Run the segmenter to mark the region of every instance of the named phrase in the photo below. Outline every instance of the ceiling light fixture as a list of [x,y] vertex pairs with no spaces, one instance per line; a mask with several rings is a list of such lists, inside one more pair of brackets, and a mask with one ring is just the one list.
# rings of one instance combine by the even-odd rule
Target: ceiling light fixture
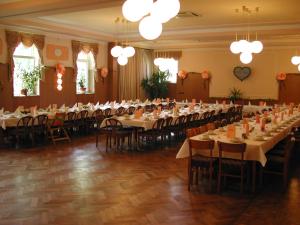
[[[111,50],[111,55],[116,58],[119,65],[123,66],[127,64],[128,63],[128,59],[129,57],[133,57],[135,54],[135,50],[132,46],[128,46],[127,40],[126,43],[121,44],[121,46],[116,44]],[[115,21],[115,23],[118,23],[120,20],[119,16]],[[123,18],[122,23],[127,23],[129,22],[124,20]],[[126,28],[126,33],[127,31],[127,26]],[[117,44],[117,41],[116,42]],[[124,46],[126,47],[123,47]]]
[[298,70],[300,73],[300,56],[293,56],[291,59],[292,64],[298,66]]
[[[240,57],[240,61],[244,64],[248,64],[252,62],[253,57],[252,55],[253,53],[257,54],[262,52],[263,48],[263,45],[261,41],[257,40],[257,32],[256,35],[256,40],[251,42],[250,39],[250,34],[248,29],[247,38],[238,41],[237,34],[236,35],[236,41],[232,42],[230,46],[230,51],[234,54],[239,54],[241,53]],[[245,6],[243,6],[242,9],[243,13],[247,13],[247,15],[249,15],[253,12],[251,10]],[[259,11],[259,7],[255,7],[255,12],[258,13]],[[234,11],[239,12],[239,8]]]
[[180,0],[158,0],[154,2],[151,0],[126,0],[122,7],[123,16],[129,21],[134,22],[141,20],[139,24],[139,31],[142,37],[148,40],[153,40],[157,38],[161,35],[162,31],[162,24],[167,22],[178,14],[180,10]]

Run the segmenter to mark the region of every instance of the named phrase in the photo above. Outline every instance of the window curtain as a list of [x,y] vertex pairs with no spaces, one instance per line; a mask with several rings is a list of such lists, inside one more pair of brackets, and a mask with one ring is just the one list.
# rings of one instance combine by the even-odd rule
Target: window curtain
[[85,43],[77,41],[72,40],[72,49],[74,74],[74,82],[76,82],[77,78],[77,73],[78,69],[77,66],[77,62],[78,54],[82,51],[86,52],[84,53],[89,53],[90,51],[93,55],[95,64],[95,69],[89,68],[89,72],[94,78],[96,82],[98,82],[97,67],[97,60],[98,48],[98,44],[92,43]]
[[145,99],[145,94],[143,88],[142,90],[141,83],[142,79],[148,76],[151,76],[153,72],[153,50],[135,48],[136,54],[131,58],[129,58],[128,64],[124,66],[120,66],[119,87],[119,100],[141,99]]
[[182,55],[182,51],[155,51],[154,54],[154,58],[172,58],[176,60],[179,60],[180,59]]
[[[37,48],[41,62],[42,65],[43,63],[43,52],[45,40],[45,36],[41,35],[30,34],[17,32],[13,31],[5,30],[7,46],[7,62],[9,66],[9,77],[10,81],[12,81],[14,70],[14,63],[13,56],[14,52],[18,45],[22,42],[26,47],[31,47],[34,43]],[[44,73],[42,73],[42,80],[44,80]]]

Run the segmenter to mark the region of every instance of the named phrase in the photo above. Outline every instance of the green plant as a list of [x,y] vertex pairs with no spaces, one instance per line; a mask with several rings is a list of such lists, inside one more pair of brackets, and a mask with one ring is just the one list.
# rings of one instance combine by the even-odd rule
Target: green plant
[[27,89],[28,96],[29,95],[36,95],[36,89],[38,81],[41,79],[42,72],[43,66],[36,66],[38,67],[34,67],[33,70],[28,71],[24,70],[22,70],[21,75],[22,73],[22,77],[23,85],[22,83],[23,89]]
[[168,91],[167,80],[170,75],[169,71],[161,71],[157,70],[159,71],[154,72],[150,78],[147,77],[142,80],[141,82],[141,86],[144,90],[149,98],[152,99],[159,98],[163,98],[167,97],[168,93]]
[[242,94],[241,90],[236,88],[231,88],[233,89],[230,89],[229,99],[234,102],[235,101],[242,98]]
[[85,79],[82,75],[78,83],[80,87],[81,88],[85,88]]

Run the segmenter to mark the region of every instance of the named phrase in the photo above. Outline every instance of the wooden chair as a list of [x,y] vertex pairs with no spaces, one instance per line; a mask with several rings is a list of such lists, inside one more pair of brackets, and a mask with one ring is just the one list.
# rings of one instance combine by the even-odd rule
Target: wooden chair
[[112,112],[111,108],[105,108],[107,109],[103,110],[103,113],[106,118],[108,118],[112,116],[112,114],[111,116]]
[[175,137],[176,137],[176,140],[179,140],[183,133],[184,135],[185,131],[185,121],[186,117],[184,115],[180,115],[182,116],[177,117],[174,122],[174,123],[171,128],[172,132],[173,132]]
[[136,109],[134,106],[130,106],[126,111],[127,114],[129,115],[133,115]]
[[42,138],[45,139],[47,138],[47,134],[48,116],[46,115],[39,115],[33,119],[32,134],[33,132],[33,141],[36,142],[37,138],[40,139]]
[[203,125],[199,127],[200,132],[201,134],[207,132],[208,130],[206,125]]
[[21,141],[25,141],[29,139],[31,140],[32,145],[34,145],[34,140],[32,130],[33,117],[31,116],[27,116],[20,118],[15,129],[16,145],[17,149],[20,145]]
[[[226,184],[226,179],[227,177],[240,178],[241,181],[240,186],[240,192],[243,193],[244,185],[244,177],[246,165],[246,161],[244,161],[244,155],[246,148],[246,144],[244,143],[240,143],[236,144],[221,142],[218,141],[219,155],[219,162],[218,183],[218,191],[220,194],[221,190],[221,180],[223,176]],[[225,158],[223,157],[223,153],[228,153],[237,155],[237,159],[233,159]],[[240,168],[240,169],[239,173],[235,173],[231,170],[235,168]]]
[[75,125],[76,113],[72,111],[70,113],[69,111],[66,115],[66,120],[64,121],[64,125],[65,129],[69,132],[68,133],[72,135],[74,131]]
[[156,120],[153,125],[151,129],[149,130],[143,131],[138,133],[138,140],[139,144],[138,144],[140,147],[140,139],[143,143],[144,141],[147,143],[157,143],[158,136],[159,137],[161,137],[161,144],[162,146],[163,136],[163,126],[165,121],[163,118],[159,118],[161,119]]
[[[273,148],[267,156],[267,162],[265,166],[261,170],[260,178],[262,184],[263,176],[265,174],[270,174],[274,175],[281,176],[283,180],[283,188],[285,189],[287,186],[289,178],[289,170],[291,161],[292,151],[295,143],[295,139],[292,134],[291,134],[287,136],[283,145],[283,147],[281,143]],[[272,155],[272,151],[274,151],[277,153],[273,154]]]
[[[213,170],[216,159],[213,158],[214,140],[202,141],[189,139],[189,152],[188,173],[188,189],[190,192],[190,188],[193,183],[193,176],[195,172],[196,174],[196,184],[198,180],[198,170],[204,169],[204,171],[208,171],[209,179],[209,189],[211,192],[212,188],[212,184]],[[209,156],[207,156],[201,155],[201,151],[203,152],[209,150]],[[195,155],[195,151],[197,152]],[[193,153],[194,150],[194,155]]]
[[87,133],[88,129],[88,110],[83,110],[79,112],[76,115],[75,126],[76,124],[76,130],[79,132],[83,130]]
[[115,111],[115,115],[117,116],[121,116],[125,114],[126,110],[125,108],[121,106],[122,107],[120,107]]
[[171,136],[172,128],[173,117],[167,117],[165,120],[165,122],[162,129],[163,129],[163,136],[166,138],[167,137],[170,145],[171,142],[171,140],[172,134]]
[[54,145],[56,145],[56,142],[60,141],[64,141],[66,140],[69,142],[71,142],[71,140],[64,126],[64,122],[66,114],[64,113],[56,113],[56,114],[53,120],[49,120],[48,125],[48,132],[50,133],[50,137]]
[[206,124],[207,130],[215,130],[216,129],[215,124],[214,122],[211,122]]
[[122,124],[119,120],[113,118],[109,118],[105,120],[105,126],[103,129],[103,133],[106,134],[106,152],[107,150],[108,143],[109,141],[109,146],[111,150],[112,144],[111,145],[112,139],[116,145],[116,150],[120,149],[121,145],[123,145],[125,138],[128,138],[128,146],[131,146],[132,132],[131,130],[124,129],[123,125]]
[[220,123],[220,126],[223,127],[227,125],[227,120],[226,119],[222,119]]

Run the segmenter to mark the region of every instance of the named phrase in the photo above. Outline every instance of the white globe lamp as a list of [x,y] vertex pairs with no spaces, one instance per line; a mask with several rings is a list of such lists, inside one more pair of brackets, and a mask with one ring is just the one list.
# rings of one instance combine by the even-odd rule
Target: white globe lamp
[[144,18],[140,22],[139,27],[139,31],[142,37],[143,37],[148,40],[153,40],[157,38],[161,35],[162,31],[162,24],[159,22],[160,21],[152,16],[148,16]]
[[254,41],[251,43],[251,47],[252,53],[261,53],[263,49],[263,45],[261,41]]
[[135,52],[135,50],[132,46],[128,46],[126,47],[125,47],[123,51],[125,56],[130,57],[134,56]]
[[114,57],[119,57],[121,54],[123,50],[124,49],[120,46],[114,46],[111,50],[111,55]]
[[299,65],[300,63],[300,57],[298,56],[293,56],[291,59],[292,64],[295,65]]
[[230,51],[234,54],[239,54],[240,53],[239,42],[237,41],[235,41],[231,43],[230,47]]
[[118,58],[117,61],[119,64],[119,65],[123,66],[127,64],[128,63],[128,59],[125,55],[121,54]]
[[123,15],[128,21],[135,22],[139,21],[143,16],[147,15],[150,11],[153,4],[153,0],[126,0],[123,5],[122,7],[122,11]]
[[253,58],[251,53],[247,52],[242,52],[240,56],[240,60],[243,64],[247,64],[251,63]]

